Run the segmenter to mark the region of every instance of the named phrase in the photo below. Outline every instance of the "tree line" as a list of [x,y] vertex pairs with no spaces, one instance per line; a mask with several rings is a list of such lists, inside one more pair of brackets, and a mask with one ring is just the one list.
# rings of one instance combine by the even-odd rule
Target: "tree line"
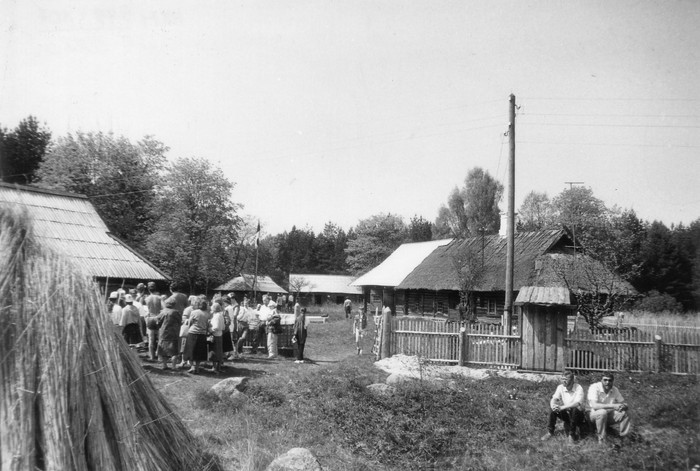
[[[417,215],[406,222],[401,216],[385,213],[368,216],[346,231],[329,220],[318,234],[306,226],[262,237],[256,250],[258,219],[242,215],[243,204],[235,202],[235,184],[205,158],[179,158],[171,162],[166,159],[167,146],[149,135],[134,143],[123,137],[97,132],[78,132],[54,138],[46,126],[30,115],[11,130],[0,126],[0,175],[5,182],[35,185],[87,195],[111,232],[178,281],[186,283],[192,292],[206,292],[241,273],[253,273],[257,255],[258,273],[270,275],[279,285],[286,286],[289,274],[362,274],[382,262],[402,243],[457,237],[475,237],[499,232],[503,185],[481,168],[470,169],[462,186],[451,190],[434,223]],[[531,191],[518,210],[517,231],[565,228],[577,245],[631,282],[645,297],[637,302],[641,308],[653,310],[700,310],[700,217],[687,226],[640,220],[633,210],[607,206],[586,187],[572,187],[551,198],[545,193]]]

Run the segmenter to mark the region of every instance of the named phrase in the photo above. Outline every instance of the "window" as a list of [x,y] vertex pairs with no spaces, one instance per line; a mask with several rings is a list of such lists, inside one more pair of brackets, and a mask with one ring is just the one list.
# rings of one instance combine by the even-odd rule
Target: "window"
[[488,299],[487,302],[487,314],[490,315],[497,315],[497,308],[496,301],[492,299]]

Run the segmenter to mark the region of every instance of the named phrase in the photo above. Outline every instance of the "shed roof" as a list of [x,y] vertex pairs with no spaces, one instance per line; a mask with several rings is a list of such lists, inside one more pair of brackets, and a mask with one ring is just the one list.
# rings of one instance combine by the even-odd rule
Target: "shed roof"
[[351,286],[351,283],[357,278],[353,276],[337,275],[296,274],[289,274],[290,286],[292,286],[292,279],[297,278],[302,278],[307,284],[301,288],[300,293],[327,293],[350,294],[354,295],[358,294],[362,294],[362,289],[358,286]]
[[33,230],[38,240],[47,246],[71,259],[78,268],[88,275],[99,278],[127,279],[161,281],[170,278],[122,241],[110,234],[107,227],[88,198],[82,195],[27,186],[0,183],[0,204],[19,206],[26,210],[32,221]]
[[516,305],[534,304],[545,305],[571,305],[570,292],[566,287],[557,287],[524,286],[520,288],[518,295],[514,303]]
[[438,248],[451,243],[453,239],[445,239],[441,240],[401,244],[389,257],[376,267],[353,282],[352,286],[378,286],[395,287],[400,283],[419,265],[432,253]]
[[257,280],[254,274],[241,274],[241,276],[232,279],[225,283],[220,285],[213,290],[216,291],[252,291],[255,283],[255,290],[259,292],[280,293],[287,293],[287,291],[274,282],[271,277],[264,275],[257,275]]

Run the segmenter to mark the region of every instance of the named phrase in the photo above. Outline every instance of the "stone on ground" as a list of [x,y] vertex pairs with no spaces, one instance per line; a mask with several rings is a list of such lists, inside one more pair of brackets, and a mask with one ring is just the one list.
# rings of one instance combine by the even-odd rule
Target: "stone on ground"
[[320,464],[316,458],[308,449],[302,448],[292,448],[286,453],[276,458],[266,469],[266,471],[322,471]]

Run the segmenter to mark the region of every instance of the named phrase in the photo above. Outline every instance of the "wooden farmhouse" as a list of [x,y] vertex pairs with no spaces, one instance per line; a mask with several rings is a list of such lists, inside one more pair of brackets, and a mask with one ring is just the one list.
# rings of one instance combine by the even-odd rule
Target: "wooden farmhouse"
[[[498,319],[503,315],[505,300],[506,238],[497,234],[449,241],[435,245],[419,262],[393,279],[394,285],[384,287],[385,297],[394,297],[395,312],[411,315],[431,315],[457,319],[460,300],[460,290],[467,286],[479,320]],[[611,290],[634,293],[632,286],[607,270],[602,264],[582,254],[575,252],[572,241],[564,230],[548,230],[518,233],[514,235],[514,273],[513,277],[516,297],[520,287],[567,287],[572,293],[578,290],[604,292]],[[356,285],[374,289],[375,272],[383,272],[386,268],[381,265],[356,281]],[[418,244],[404,244],[385,261],[411,251],[406,248]],[[471,274],[471,283],[466,282],[465,271]]]
[[32,228],[38,240],[50,248],[67,256],[81,271],[90,276],[107,292],[119,288],[135,287],[138,283],[153,281],[165,288],[169,277],[128,245],[109,232],[108,228],[86,196],[65,192],[4,183],[0,183],[0,205],[8,205],[26,212],[32,220]]
[[346,298],[350,298],[351,302],[357,303],[361,301],[362,297],[362,288],[350,285],[357,277],[342,275],[293,274],[289,274],[289,291],[299,295],[301,299],[305,300],[309,303],[319,305],[328,302],[338,304],[342,304]]
[[454,239],[441,240],[402,244],[385,260],[379,265],[360,277],[351,284],[362,289],[365,304],[371,304],[374,309],[386,305],[391,307],[392,312],[396,313],[397,306],[402,311],[405,304],[404,291],[396,290],[397,286],[433,252],[452,243]]
[[273,295],[282,294],[287,294],[286,290],[273,281],[271,277],[264,275],[243,274],[232,279],[227,282],[220,285],[213,290],[221,294],[233,292],[237,300],[240,302],[245,294],[252,300],[255,292],[258,301],[261,299],[262,295],[267,294]]

